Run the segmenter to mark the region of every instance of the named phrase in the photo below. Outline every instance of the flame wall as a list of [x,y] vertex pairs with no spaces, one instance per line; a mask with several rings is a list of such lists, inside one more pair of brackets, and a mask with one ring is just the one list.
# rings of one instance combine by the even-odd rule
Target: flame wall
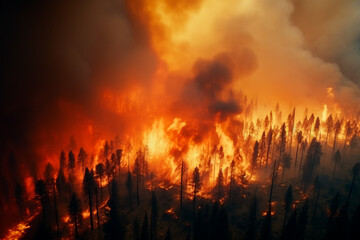
[[[213,144],[222,141],[236,141],[232,134],[239,126],[239,119],[263,117],[278,101],[287,113],[295,106],[299,109],[308,107],[310,111],[320,114],[325,103],[329,112],[340,111],[348,116],[357,112],[359,100],[358,61],[357,44],[360,30],[353,27],[359,24],[358,1],[332,1],[262,0],[223,1],[209,0],[188,1],[152,0],[123,1],[119,0],[63,1],[39,1],[29,3],[18,1],[5,1],[1,11],[2,33],[1,50],[4,54],[1,60],[1,137],[0,148],[2,180],[8,183],[20,181],[29,176],[39,178],[47,161],[57,164],[57,158],[61,150],[78,149],[81,145],[90,152],[96,153],[98,141],[118,137],[121,145],[126,146],[129,141],[139,145],[148,144],[152,148],[149,138],[155,138],[155,142],[169,141],[173,156],[191,155],[198,143]],[[166,136],[151,134],[155,124],[162,124],[168,130]],[[4,199],[9,199],[14,194],[10,183],[1,192]],[[14,152],[14,158],[9,158],[10,152]],[[2,204],[6,205],[10,201],[2,200]],[[254,108],[257,116],[252,116]]]

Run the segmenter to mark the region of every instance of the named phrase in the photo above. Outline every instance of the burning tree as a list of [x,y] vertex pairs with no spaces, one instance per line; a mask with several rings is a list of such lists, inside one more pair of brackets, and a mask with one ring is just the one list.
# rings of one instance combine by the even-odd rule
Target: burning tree
[[116,182],[114,181],[111,189],[110,196],[109,200],[107,204],[108,208],[106,215],[108,218],[106,223],[105,223],[103,228],[104,232],[104,239],[108,240],[117,239],[121,240],[124,239],[125,235],[125,230],[123,224],[119,215],[118,196],[118,192]]
[[303,139],[302,131],[301,130],[299,131],[298,132],[296,136],[297,146],[296,151],[294,168],[296,168],[298,156],[298,152],[300,144],[302,143]]
[[303,169],[302,181],[302,185],[305,192],[307,188],[312,181],[312,180],[315,170],[320,163],[320,160],[322,153],[320,141],[319,143],[314,137],[311,142],[307,151],[306,157]]
[[193,222],[195,222],[195,218],[196,200],[196,196],[199,191],[200,191],[201,187],[201,182],[200,173],[198,168],[197,166],[194,170],[192,179],[193,189]]
[[70,217],[70,222],[74,224],[75,234],[75,238],[78,239],[78,228],[82,221],[82,213],[81,215],[82,210],[80,202],[80,200],[77,196],[76,193],[73,193],[71,197],[70,202],[68,206],[68,213]]
[[333,178],[334,178],[337,165],[340,163],[341,159],[341,154],[339,150],[337,150],[333,158],[334,163]]
[[92,205],[92,201],[93,195],[96,190],[96,183],[94,177],[91,173],[88,168],[86,168],[83,180],[83,190],[85,194],[86,195],[87,195],[89,203],[90,220],[91,226],[91,230],[93,230],[93,218]]
[[86,166],[88,155],[86,151],[81,147],[78,154],[78,162],[81,166],[82,171],[84,171],[84,170]]
[[46,185],[44,180],[41,179],[36,181],[35,190],[35,197],[40,200],[42,208],[43,216],[44,220],[45,218],[45,199],[47,194]]

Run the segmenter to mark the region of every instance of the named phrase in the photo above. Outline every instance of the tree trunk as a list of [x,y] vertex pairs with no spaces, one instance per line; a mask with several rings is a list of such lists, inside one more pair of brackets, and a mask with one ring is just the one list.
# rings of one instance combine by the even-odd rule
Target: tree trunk
[[108,189],[109,195],[110,197],[111,191],[110,178],[110,177],[111,176],[107,175],[108,185]]
[[93,217],[92,208],[91,193],[89,189],[88,193],[89,201],[89,206],[90,218],[91,228],[91,232],[93,229]]
[[301,156],[299,168],[299,175],[301,173],[301,169],[303,160],[304,149],[302,149],[301,152]]
[[313,218],[311,219],[314,219],[316,214],[317,207],[319,195],[320,190],[318,187],[317,194],[314,207]]
[[300,144],[298,143],[297,145],[296,154],[294,166],[294,168],[296,168],[297,162],[298,153],[298,149]]
[[288,213],[286,210],[285,213],[283,224],[283,229],[282,231],[284,234],[286,222]]
[[45,221],[45,205],[43,197],[41,197],[42,210],[43,214],[43,218]]
[[346,207],[349,206],[350,200],[352,193],[355,180],[356,176],[355,172],[354,171],[352,182],[350,188],[350,189],[346,203]]
[[335,163],[335,164],[333,172],[333,178],[334,178],[337,164],[336,160]]
[[102,174],[100,174],[100,196],[101,194],[100,199],[101,203],[103,199],[103,195],[102,192],[103,194],[102,187]]
[[193,206],[193,225],[195,222],[195,211],[196,197],[196,190],[195,192],[196,187],[194,190]]
[[283,167],[283,169],[281,179],[280,184],[282,184],[285,170],[285,167]]
[[54,203],[55,211],[56,222],[57,230],[58,235],[59,233],[59,228],[58,213],[57,204],[56,197],[55,184],[54,180],[52,184],[53,190]]
[[137,174],[137,187],[136,185],[137,189],[137,205],[139,208],[140,203],[139,205],[139,174]]
[[99,212],[99,208],[98,197],[97,188],[95,192],[96,203],[97,217],[98,229],[100,229],[100,223]]
[[267,168],[269,155],[270,151],[271,144],[269,144],[267,148],[267,152],[266,159],[265,168]]
[[182,210],[182,205],[183,191],[183,162],[182,160],[181,171],[181,179],[180,194],[180,207]]
[[289,151],[290,157],[291,155],[292,145],[293,133],[291,133],[290,142]]
[[335,149],[337,138],[337,134],[335,134],[334,139],[334,141],[332,151],[332,156],[333,154]]
[[78,235],[77,222],[77,216],[76,215],[78,214],[75,214],[74,218],[75,232],[75,238],[78,239]]

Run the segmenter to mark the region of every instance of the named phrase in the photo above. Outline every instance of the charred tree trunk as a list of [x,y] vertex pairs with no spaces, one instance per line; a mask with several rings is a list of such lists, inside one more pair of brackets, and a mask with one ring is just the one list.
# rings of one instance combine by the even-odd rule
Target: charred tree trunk
[[44,221],[45,219],[45,204],[44,199],[45,198],[41,197],[41,201],[43,216]]
[[301,156],[299,168],[299,175],[301,173],[301,169],[302,165],[304,152],[304,147],[301,151]]
[[193,225],[195,222],[195,213],[196,207],[195,209],[196,201],[196,188],[194,189],[193,204],[193,217],[192,215],[193,219]]
[[58,235],[59,233],[59,227],[58,212],[57,206],[56,195],[55,186],[55,182],[54,180],[52,184],[53,192],[54,201],[55,213],[56,222],[57,230]]
[[339,134],[335,134],[334,139],[332,151],[332,156],[334,154],[335,146],[336,146],[337,136]]
[[100,200],[102,203],[103,197],[102,182],[102,174],[100,174]]
[[140,177],[138,173],[137,175],[137,181],[135,182],[137,182],[136,186],[137,194],[137,204],[138,208],[140,205],[139,201],[140,203],[139,196],[139,179]]
[[76,217],[77,214],[74,215],[74,219],[75,233],[75,239],[78,239],[78,235],[77,220],[77,215]]
[[335,163],[333,172],[333,176],[332,177],[334,178],[337,165],[337,164],[336,160]]
[[97,218],[98,229],[100,229],[100,223],[99,212],[99,208],[98,197],[97,188],[95,191],[96,204]]
[[300,145],[298,142],[296,150],[296,154],[295,159],[294,168],[296,168],[297,162],[298,153],[299,145]]
[[285,170],[285,167],[283,167],[282,176],[281,177],[280,184],[282,184]]
[[88,191],[89,205],[90,219],[91,227],[91,231],[93,231],[93,217],[92,208],[92,204],[91,193],[89,189]]
[[317,195],[315,201],[313,214],[312,219],[314,219],[316,215],[316,213],[318,202],[319,195],[320,191],[320,187],[318,187],[317,191]]
[[180,194],[180,209],[182,209],[183,193],[183,162],[182,160],[181,169],[181,179]]
[[271,145],[270,143],[267,148],[266,160],[265,167],[266,168],[267,168],[269,156]]

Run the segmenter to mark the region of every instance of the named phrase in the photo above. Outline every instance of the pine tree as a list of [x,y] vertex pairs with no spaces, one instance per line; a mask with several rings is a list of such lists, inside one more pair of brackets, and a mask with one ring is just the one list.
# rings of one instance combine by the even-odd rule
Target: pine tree
[[301,240],[305,239],[306,233],[306,227],[308,223],[308,210],[309,202],[307,198],[303,206],[299,217],[298,232],[298,237],[297,239]]
[[171,240],[172,239],[170,229],[170,227],[168,227],[168,229],[166,233],[165,240]]
[[121,163],[123,154],[123,150],[121,149],[117,149],[116,152],[116,163],[117,161],[116,165],[118,166],[119,170],[119,178],[121,174]]
[[148,221],[148,216],[146,211],[145,210],[145,214],[142,227],[141,234],[141,240],[148,240],[149,238]]
[[269,155],[271,147],[273,135],[273,131],[270,127],[270,129],[267,135],[267,149],[266,160],[265,165],[267,168],[268,163]]
[[232,191],[232,187],[235,181],[234,173],[235,167],[235,162],[233,159],[230,166],[230,176],[229,191],[229,197],[231,197]]
[[192,182],[194,190],[193,191],[193,224],[195,220],[196,199],[196,196],[200,189],[202,184],[201,181],[200,175],[198,167],[195,167],[193,174]]
[[107,204],[109,209],[106,213],[106,215],[108,219],[103,228],[104,232],[104,239],[107,240],[111,240],[115,239],[120,240],[125,239],[125,228],[123,224],[119,215],[119,211],[118,194],[116,183],[117,182],[113,181],[112,186],[112,190],[110,194],[110,197]]
[[326,137],[325,146],[327,146],[328,138],[329,134],[331,131],[333,127],[333,121],[332,114],[330,114],[326,121],[326,126],[327,132]]
[[218,174],[217,181],[216,189],[217,187],[216,196],[218,200],[218,201],[224,196],[223,187],[224,183],[224,179],[222,171],[222,170],[221,168]]
[[74,178],[75,162],[75,157],[74,153],[70,150],[68,156],[68,167],[67,165],[68,169],[69,173],[68,172],[69,178],[70,186],[71,188],[73,184],[75,179]]
[[339,120],[335,123],[334,128],[334,139],[332,151],[332,154],[334,154],[334,151],[336,146],[338,134],[339,134],[341,129],[341,124],[342,124]]
[[139,184],[141,172],[141,168],[140,159],[140,154],[138,151],[137,155],[138,155],[135,160],[134,168],[133,173],[135,174],[136,178],[136,189],[137,203],[138,208],[140,204],[139,195]]
[[126,183],[127,191],[128,189],[129,205],[130,209],[132,209],[132,197],[131,199],[132,193],[132,177],[130,173],[130,171],[128,171],[128,174]]
[[151,205],[151,230],[150,239],[156,240],[157,238],[157,226],[158,214],[159,210],[158,203],[156,196],[155,191],[152,192]]
[[290,185],[287,190],[285,195],[284,208],[285,215],[284,217],[283,228],[283,232],[285,231],[285,227],[287,218],[288,215],[291,210],[293,201],[293,196],[292,185]]
[[320,121],[319,117],[317,117],[315,122],[314,129],[314,133],[316,139],[318,136],[318,135],[320,128]]
[[78,162],[81,166],[82,171],[84,171],[85,167],[86,167],[86,163],[88,156],[88,155],[85,150],[81,147],[79,151],[78,158],[77,157],[78,161]]
[[284,122],[280,130],[279,144],[278,148],[279,154],[279,160],[283,159],[282,158],[282,154],[285,152],[286,142],[286,131],[285,124]]
[[298,156],[298,152],[300,144],[302,143],[303,139],[302,131],[298,131],[297,136],[296,134],[297,145],[296,154],[294,168],[296,168]]
[[285,169],[289,169],[291,166],[291,159],[292,159],[290,155],[291,154],[286,153],[284,154],[283,155],[283,156],[281,160],[281,164],[283,169],[281,178],[280,183],[284,182],[283,181],[284,173],[285,173]]
[[306,158],[306,160],[304,164],[303,171],[302,181],[303,189],[306,190],[308,186],[312,181],[312,180],[315,170],[320,163],[320,158],[322,154],[321,147],[320,143],[314,138],[313,138],[307,151]]
[[341,159],[341,155],[339,150],[337,150],[333,158],[334,163],[333,178],[334,178],[337,165],[340,163]]
[[259,143],[259,167],[261,168],[262,165],[262,161],[264,157],[266,149],[266,143],[265,130],[262,135],[261,139]]
[[352,193],[354,185],[356,178],[359,174],[360,167],[360,163],[356,163],[353,168],[352,170],[353,176],[352,181],[348,195],[346,203],[346,206],[349,206],[350,202],[350,200]]
[[35,186],[35,197],[41,202],[43,215],[43,219],[45,219],[45,199],[47,194],[45,181],[40,179],[41,180],[37,180]]
[[252,200],[249,208],[250,212],[249,213],[248,224],[248,228],[246,234],[246,239],[249,240],[255,240],[256,238],[256,229],[257,213],[258,209],[257,196],[255,195]]
[[136,215],[134,221],[133,226],[133,230],[134,240],[140,240],[140,230],[139,221]]
[[83,190],[84,194],[88,197],[89,204],[90,220],[91,226],[91,230],[93,230],[93,218],[92,201],[93,196],[95,189],[96,191],[95,187],[96,183],[95,182],[94,176],[92,176],[88,168],[86,167],[84,176],[83,181]]
[[16,203],[18,207],[21,219],[23,219],[23,204],[24,202],[25,190],[24,188],[18,181],[15,185],[14,195]]
[[80,200],[74,192],[71,197],[70,204],[69,202],[68,209],[68,213],[70,217],[70,222],[74,224],[75,232],[75,238],[78,239],[78,228],[80,224],[82,221],[82,217],[81,213],[82,211],[80,203]]
[[258,156],[259,152],[259,143],[260,142],[256,141],[255,142],[252,155],[251,162],[251,175],[253,175],[253,172],[256,167],[257,163]]
[[105,171],[105,167],[103,163],[98,163],[95,167],[96,172],[98,179],[99,177],[100,193],[100,197],[102,203],[103,197],[102,182],[102,178]]

